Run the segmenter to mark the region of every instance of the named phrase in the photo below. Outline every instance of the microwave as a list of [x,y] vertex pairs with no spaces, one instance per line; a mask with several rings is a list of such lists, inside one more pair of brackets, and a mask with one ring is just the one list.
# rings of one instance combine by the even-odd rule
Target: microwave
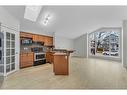
[[33,42],[32,39],[26,38],[22,39],[21,40],[21,45],[32,45]]

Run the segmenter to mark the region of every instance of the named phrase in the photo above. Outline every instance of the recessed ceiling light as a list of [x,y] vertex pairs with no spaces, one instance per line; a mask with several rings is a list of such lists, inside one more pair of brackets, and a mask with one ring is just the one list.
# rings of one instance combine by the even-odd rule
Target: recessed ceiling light
[[48,20],[46,20],[42,23],[45,25],[49,24],[48,23]]
[[34,21],[35,22],[36,21],[39,14],[41,10],[42,6],[26,6],[24,16],[24,18],[30,20],[30,21]]

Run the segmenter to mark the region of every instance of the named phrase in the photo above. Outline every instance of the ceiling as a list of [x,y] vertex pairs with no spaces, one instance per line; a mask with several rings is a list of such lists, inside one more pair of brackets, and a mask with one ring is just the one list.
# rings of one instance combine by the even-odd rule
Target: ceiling
[[[8,11],[18,19],[20,20],[21,26],[21,31],[23,27],[32,28],[35,30],[48,32],[53,33],[55,32],[58,36],[64,37],[72,39],[77,37],[85,33],[94,31],[95,30],[102,27],[121,27],[122,25],[122,20],[123,20],[127,19],[127,6],[42,6],[42,8],[38,18],[36,22],[33,22],[26,19],[24,19],[24,16],[25,6],[4,6]],[[48,26],[43,25],[42,22],[43,16],[47,13],[49,13],[52,17],[50,21],[47,25]]]

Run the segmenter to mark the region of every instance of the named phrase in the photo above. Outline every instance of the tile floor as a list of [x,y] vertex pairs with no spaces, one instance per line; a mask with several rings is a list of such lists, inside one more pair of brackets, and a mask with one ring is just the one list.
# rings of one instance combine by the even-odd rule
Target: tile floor
[[47,63],[48,64],[32,67],[26,68],[18,71],[12,74],[5,78],[1,87],[1,89],[127,89],[127,72],[125,68],[123,68],[121,63],[111,61],[96,59],[77,58],[70,58],[70,72],[69,76],[65,76],[59,75],[55,76],[52,69],[53,69],[52,65]]

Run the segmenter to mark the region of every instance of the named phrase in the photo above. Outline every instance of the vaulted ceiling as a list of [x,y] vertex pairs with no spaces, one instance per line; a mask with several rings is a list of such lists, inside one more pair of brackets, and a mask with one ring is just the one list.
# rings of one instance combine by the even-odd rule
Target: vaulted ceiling
[[[20,20],[21,26],[21,30],[25,27],[35,29],[33,30],[43,31],[51,33],[56,32],[57,35],[60,36],[70,38],[72,39],[77,37],[87,32],[91,32],[99,28],[104,27],[121,27],[122,25],[122,20],[123,20],[127,19],[127,6],[43,6],[39,15],[36,22],[33,22],[26,19],[24,19],[24,16],[25,6],[4,6],[8,11],[18,19]],[[42,24],[42,20],[45,14],[47,14],[47,13],[51,15],[52,18],[46,26]]]

